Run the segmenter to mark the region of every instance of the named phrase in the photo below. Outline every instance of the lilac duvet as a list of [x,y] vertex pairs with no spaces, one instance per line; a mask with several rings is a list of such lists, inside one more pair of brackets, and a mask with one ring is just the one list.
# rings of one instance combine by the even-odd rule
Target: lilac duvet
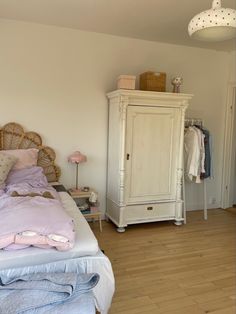
[[6,181],[6,185],[0,194],[0,249],[7,249],[7,250],[24,248],[31,245],[43,248],[47,248],[54,247],[59,250],[68,250],[73,247],[75,236],[73,220],[65,211],[60,200],[58,193],[52,187],[48,186],[47,180],[43,173],[42,168],[38,167],[33,167],[20,170],[11,171]]

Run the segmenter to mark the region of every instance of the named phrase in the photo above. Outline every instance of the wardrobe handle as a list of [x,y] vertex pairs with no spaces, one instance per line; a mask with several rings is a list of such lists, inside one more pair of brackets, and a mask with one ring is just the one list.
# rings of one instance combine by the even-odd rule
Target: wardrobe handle
[[149,207],[147,207],[147,211],[148,209],[149,211],[154,209],[153,208],[152,206]]
[[127,154],[126,159],[129,160],[130,154]]

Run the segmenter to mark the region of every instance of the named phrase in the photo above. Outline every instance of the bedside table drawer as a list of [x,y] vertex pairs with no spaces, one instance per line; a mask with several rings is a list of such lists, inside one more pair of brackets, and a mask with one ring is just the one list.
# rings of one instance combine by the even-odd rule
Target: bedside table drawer
[[134,205],[130,205],[126,207],[125,212],[125,217],[127,221],[132,220],[142,220],[164,218],[174,218],[175,216],[175,203],[159,203],[157,204]]

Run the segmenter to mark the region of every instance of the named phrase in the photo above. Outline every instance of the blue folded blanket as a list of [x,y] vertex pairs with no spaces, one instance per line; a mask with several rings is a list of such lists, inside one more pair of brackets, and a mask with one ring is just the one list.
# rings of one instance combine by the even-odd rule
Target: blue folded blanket
[[[12,279],[1,277],[0,280],[0,314],[37,313],[65,313],[65,307],[68,303],[68,310],[71,308],[71,312],[66,310],[66,313],[77,313],[73,311],[76,300],[81,300],[81,296],[89,291],[98,284],[99,274],[87,274],[65,273],[35,273]],[[64,310],[59,310],[64,308]]]

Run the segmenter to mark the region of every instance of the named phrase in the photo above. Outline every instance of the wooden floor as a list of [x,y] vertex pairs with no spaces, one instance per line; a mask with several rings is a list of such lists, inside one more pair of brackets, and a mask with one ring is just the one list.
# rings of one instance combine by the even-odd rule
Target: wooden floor
[[109,314],[134,314],[138,313],[161,314],[196,314],[200,313],[229,314],[236,314],[236,208],[228,211],[216,209],[218,210],[209,210],[209,216],[208,221],[204,221],[202,211],[189,212],[187,216],[188,221],[187,225],[178,227],[169,222],[152,223],[129,226],[123,234],[117,233],[115,227],[112,223],[103,222],[103,232],[99,233],[99,227],[96,222],[92,228],[98,238],[99,244],[112,263],[116,281],[116,291]]

